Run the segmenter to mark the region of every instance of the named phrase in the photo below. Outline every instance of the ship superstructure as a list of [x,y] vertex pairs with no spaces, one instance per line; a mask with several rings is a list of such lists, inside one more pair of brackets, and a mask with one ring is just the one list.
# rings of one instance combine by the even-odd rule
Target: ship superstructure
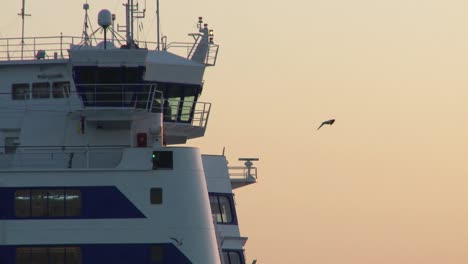
[[[256,182],[256,170],[249,159],[239,173],[230,173],[225,156],[202,155],[197,148],[172,145],[185,143],[190,139],[204,136],[212,104],[199,101],[203,86],[203,77],[206,67],[216,65],[218,45],[214,44],[212,31],[199,17],[198,32],[191,34],[194,43],[141,42],[133,38],[133,19],[144,14],[139,10],[137,0],[129,0],[125,3],[126,15],[125,37],[121,37],[114,25],[115,16],[105,9],[99,13],[98,22],[104,33],[104,38],[97,38],[95,32],[88,32],[88,4],[83,5],[86,15],[83,37],[58,37],[8,38],[0,39],[0,107],[0,146],[0,257],[0,263],[10,264],[95,263],[213,263],[236,264],[246,263],[243,251],[246,238],[241,237],[231,189]],[[182,56],[170,50],[182,46],[187,52]]]

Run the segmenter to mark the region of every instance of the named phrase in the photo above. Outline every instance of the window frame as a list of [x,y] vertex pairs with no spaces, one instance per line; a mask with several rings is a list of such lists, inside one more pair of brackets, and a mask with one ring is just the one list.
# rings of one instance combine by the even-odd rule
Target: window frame
[[[77,188],[19,188],[14,191],[13,197],[14,205],[14,219],[55,219],[74,218],[78,218],[82,216],[83,212],[82,208],[83,204],[83,198],[81,190]],[[63,214],[58,214],[53,210],[51,210],[51,206],[52,202],[49,201],[51,196],[54,192],[60,192],[61,191],[62,195],[58,202],[63,204]],[[19,202],[19,197],[23,197],[27,201],[27,206],[25,202],[22,206]],[[67,199],[67,197],[73,195],[69,194],[74,192],[73,196],[79,196],[78,199]],[[34,195],[40,196],[41,200],[35,200]],[[71,204],[77,200],[78,200],[78,206]],[[28,199],[26,198],[25,193],[29,194]],[[70,210],[69,208],[73,208],[75,210]],[[22,192],[24,196],[20,196]],[[55,205],[57,205],[57,201],[55,201]],[[74,212],[73,214],[69,212]]]
[[51,86],[50,82],[33,82],[31,86],[31,98],[35,100],[36,99],[50,99],[51,97]]
[[[217,224],[230,225],[237,225],[238,223],[237,218],[237,214],[235,208],[234,198],[234,194],[224,193],[214,193],[210,192],[209,194],[209,198],[211,212],[213,217],[216,221]],[[225,220],[223,217],[223,212],[220,201],[219,197],[226,198],[228,202],[229,207],[231,220],[229,221]],[[221,221],[218,221],[218,216],[213,214],[213,209],[211,206],[212,205],[211,200],[212,198],[216,198],[216,204],[218,208],[217,209],[221,218]]]
[[[234,249],[222,249],[223,259],[225,263],[226,264],[243,264],[247,263],[245,261],[244,250]],[[239,258],[240,263],[233,263],[231,260],[231,254],[236,254]],[[226,261],[226,256],[228,259],[227,263]]]
[[[29,100],[31,97],[31,87],[30,83],[13,83],[11,86],[12,91],[11,96],[12,94],[12,100]],[[16,89],[23,89],[25,90],[21,93],[17,93]]]

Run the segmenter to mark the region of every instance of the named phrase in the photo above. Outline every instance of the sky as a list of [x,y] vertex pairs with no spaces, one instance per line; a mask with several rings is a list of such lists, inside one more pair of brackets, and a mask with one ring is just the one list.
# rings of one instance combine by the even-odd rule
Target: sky
[[[202,100],[213,104],[205,138],[190,141],[189,145],[200,147],[205,154],[221,154],[224,146],[231,165],[238,165],[238,157],[258,157],[258,184],[236,190],[236,203],[242,235],[250,237],[246,247],[247,260],[259,259],[257,263],[379,264],[468,264],[468,166],[466,160],[468,154],[468,2],[460,0],[355,0],[225,1],[203,0],[197,1],[161,0],[162,33],[171,41],[188,41],[186,34],[194,31],[198,16],[204,16],[204,20],[215,30],[215,41],[220,47],[217,65],[207,70]],[[27,18],[26,35],[37,36],[38,31],[46,35],[80,35],[83,21],[82,1],[44,0],[27,2],[27,12],[33,15]],[[19,36],[22,28],[17,14],[21,8],[19,1],[5,1],[0,12],[0,37]],[[98,10],[106,7],[123,19],[121,0],[104,1],[90,0],[92,22],[96,20]],[[148,11],[144,36],[155,39],[155,16]],[[335,124],[316,130],[321,121],[336,118]],[[149,0],[147,9],[153,11],[154,2]]]

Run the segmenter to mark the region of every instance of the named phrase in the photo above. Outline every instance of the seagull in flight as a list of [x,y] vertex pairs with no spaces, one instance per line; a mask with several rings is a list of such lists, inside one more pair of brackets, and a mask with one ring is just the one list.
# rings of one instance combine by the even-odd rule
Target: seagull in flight
[[326,121],[325,121],[321,123],[321,125],[316,129],[318,130],[324,125],[333,125],[333,124],[335,121],[335,119],[331,119]]

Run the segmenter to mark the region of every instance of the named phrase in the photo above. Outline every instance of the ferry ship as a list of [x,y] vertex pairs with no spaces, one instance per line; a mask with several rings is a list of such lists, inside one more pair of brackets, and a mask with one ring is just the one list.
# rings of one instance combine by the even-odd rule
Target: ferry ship
[[[219,45],[214,43],[212,30],[199,18],[197,32],[191,34],[194,43],[168,43],[164,37],[152,43],[134,39],[134,20],[145,16],[136,0],[127,0],[123,5],[126,11],[125,26],[115,26],[116,17],[108,10],[99,11],[97,30],[92,31],[88,2],[83,5],[85,21],[81,37],[32,37],[22,37],[0,39],[0,143],[0,222],[0,263],[5,264],[183,264],[187,263],[214,264],[245,264],[244,248],[247,238],[241,236],[235,207],[233,190],[257,182],[257,171],[253,164],[254,158],[239,158],[245,166],[229,167],[225,155],[202,155],[198,148],[183,146],[188,140],[205,136],[212,104],[200,101],[205,69],[216,64]],[[22,19],[26,15],[23,0]]]

